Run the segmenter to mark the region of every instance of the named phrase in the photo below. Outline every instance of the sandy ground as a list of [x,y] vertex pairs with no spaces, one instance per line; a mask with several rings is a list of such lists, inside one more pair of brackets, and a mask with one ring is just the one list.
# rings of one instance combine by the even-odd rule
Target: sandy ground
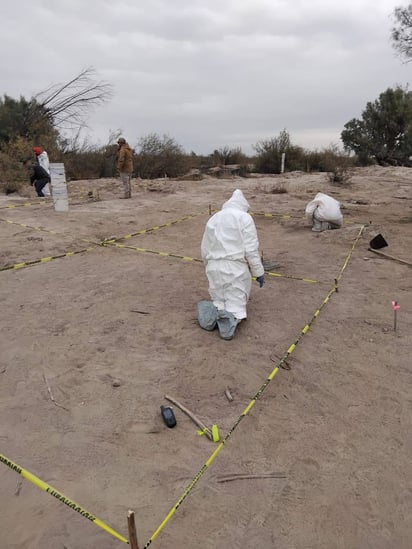
[[[69,182],[70,212],[58,214],[47,200],[19,207],[28,200],[12,196],[0,198],[1,266],[35,262],[32,266],[1,271],[0,453],[72,499],[116,531],[127,537],[127,512],[134,509],[140,548],[144,547],[175,504],[188,494],[151,544],[160,549],[231,548],[322,549],[409,549],[412,545],[412,268],[368,251],[369,239],[381,232],[390,245],[383,252],[412,263],[412,169],[375,167],[357,170],[349,187],[330,186],[324,174],[288,174],[271,178],[157,182],[133,181],[133,199],[120,201],[121,189],[114,180]],[[208,298],[206,275],[200,259],[200,242],[210,210],[217,209],[239,187],[250,201],[266,265],[277,264],[262,290],[254,282],[247,316],[232,341],[221,341],[217,332],[202,331],[196,322],[196,302]],[[0,463],[0,546],[5,549],[110,549],[126,545]],[[314,234],[303,219],[304,206],[320,190],[341,200],[345,222],[343,229]],[[177,428],[169,429],[161,422],[160,404],[166,404],[165,393],[177,399],[209,426],[218,425],[222,439],[237,425],[222,447],[197,434],[196,425],[176,407]],[[244,418],[238,419],[295,340],[300,341],[287,360],[288,371],[282,367]],[[140,233],[120,242],[136,249],[97,245],[100,240]],[[94,249],[42,263],[38,259],[90,248]],[[268,475],[276,476],[221,481],[229,475]],[[391,300],[400,303],[395,330]],[[339,276],[338,291],[324,301]],[[366,225],[342,272],[362,225]],[[224,394],[227,387],[233,395],[231,403]],[[100,200],[87,199],[89,190]]]

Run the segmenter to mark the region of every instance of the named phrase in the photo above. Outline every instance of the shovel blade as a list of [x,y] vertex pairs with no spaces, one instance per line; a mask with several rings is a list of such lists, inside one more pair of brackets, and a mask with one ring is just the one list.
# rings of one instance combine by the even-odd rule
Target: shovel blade
[[380,249],[388,246],[388,244],[385,239],[381,234],[378,234],[371,240],[369,244],[371,249]]

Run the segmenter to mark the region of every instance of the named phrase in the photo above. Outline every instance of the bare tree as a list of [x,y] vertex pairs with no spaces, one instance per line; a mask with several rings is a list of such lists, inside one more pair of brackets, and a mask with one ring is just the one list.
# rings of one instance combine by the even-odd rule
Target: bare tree
[[54,127],[61,129],[65,129],[85,126],[86,116],[90,109],[109,101],[113,95],[113,88],[110,83],[96,80],[96,71],[92,66],[82,70],[79,74],[69,81],[65,83],[55,84],[37,94],[34,98],[35,104],[43,110]]
[[408,62],[412,60],[412,2],[408,6],[395,8],[393,15],[397,24],[392,29],[391,35],[393,46],[399,53]]

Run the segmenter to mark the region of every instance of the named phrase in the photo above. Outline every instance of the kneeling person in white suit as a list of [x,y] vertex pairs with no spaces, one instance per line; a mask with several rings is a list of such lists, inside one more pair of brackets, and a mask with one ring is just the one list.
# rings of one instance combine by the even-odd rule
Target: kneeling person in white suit
[[312,231],[319,232],[330,229],[337,229],[341,227],[343,222],[343,217],[340,208],[340,203],[332,197],[320,192],[316,194],[314,199],[308,203],[305,209],[305,213],[308,223],[312,223]]
[[211,217],[207,223],[201,245],[201,254],[206,267],[206,273],[209,283],[209,293],[213,303],[205,301],[199,303],[198,308],[200,326],[208,330],[213,330],[217,324],[222,339],[232,339],[238,323],[247,317],[247,304],[251,289],[251,276],[255,277],[261,288],[264,283],[264,270],[259,253],[259,243],[254,220],[248,212],[250,207],[242,192],[237,188],[229,200],[223,204],[222,210]]

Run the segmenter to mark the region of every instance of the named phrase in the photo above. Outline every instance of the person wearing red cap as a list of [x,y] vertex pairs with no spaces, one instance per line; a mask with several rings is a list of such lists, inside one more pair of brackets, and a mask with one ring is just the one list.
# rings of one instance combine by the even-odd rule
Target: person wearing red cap
[[[36,156],[37,162],[48,174],[50,177],[50,169],[49,160],[47,152],[42,149],[42,148],[38,146],[34,146],[36,147],[33,147],[33,152],[34,152]],[[48,183],[42,190],[44,196],[49,196],[51,195],[49,185]]]

